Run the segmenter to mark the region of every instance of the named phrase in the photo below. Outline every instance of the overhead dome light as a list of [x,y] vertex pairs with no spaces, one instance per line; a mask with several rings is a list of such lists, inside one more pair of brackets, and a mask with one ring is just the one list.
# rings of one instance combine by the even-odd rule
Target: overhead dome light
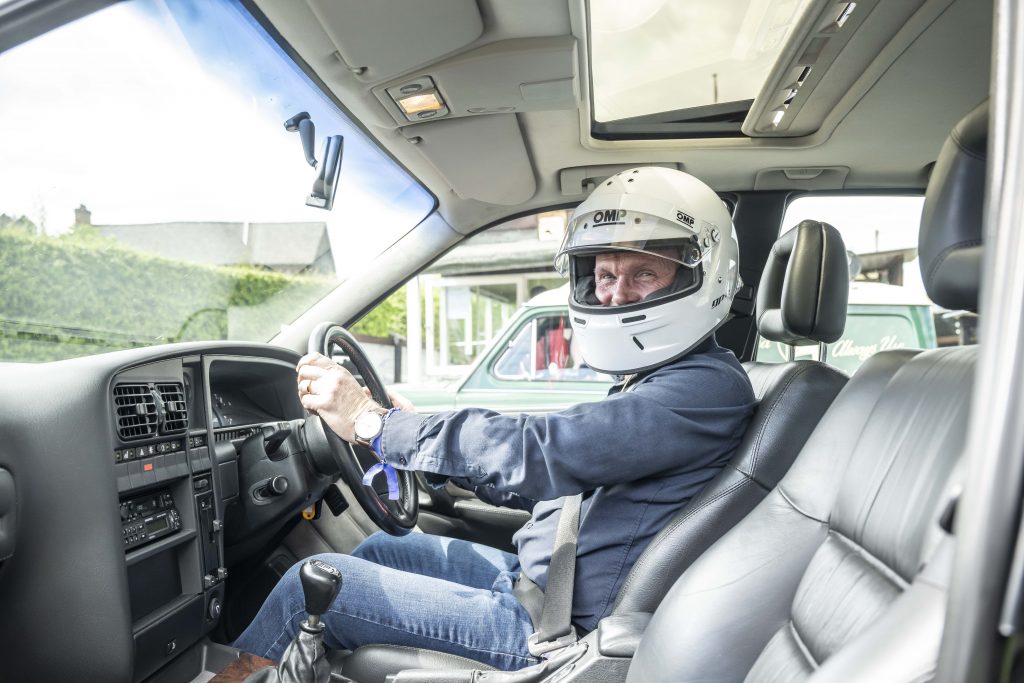
[[444,104],[435,90],[431,92],[412,95],[399,100],[398,104],[407,115],[414,114],[425,111],[433,111],[435,112],[444,108]]
[[401,110],[407,120],[412,121],[417,121],[442,117],[449,113],[449,109],[442,96],[432,79],[428,75],[411,81],[387,88],[386,92]]

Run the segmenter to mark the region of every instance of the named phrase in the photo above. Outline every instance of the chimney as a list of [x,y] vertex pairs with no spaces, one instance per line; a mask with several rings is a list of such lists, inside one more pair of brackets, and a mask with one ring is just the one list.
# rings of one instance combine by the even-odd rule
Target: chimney
[[75,225],[91,225],[91,211],[88,210],[84,204],[80,204],[75,210]]

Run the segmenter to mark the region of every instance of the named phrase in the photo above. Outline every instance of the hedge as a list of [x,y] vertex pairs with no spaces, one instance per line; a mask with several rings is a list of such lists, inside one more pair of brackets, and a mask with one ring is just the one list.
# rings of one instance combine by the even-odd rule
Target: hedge
[[[265,341],[337,284],[333,278],[325,276],[292,276],[249,267],[219,267],[175,261],[130,250],[109,239],[82,232],[59,238],[31,235],[19,230],[0,228],[0,361],[47,361],[125,348],[180,341],[225,339]],[[392,332],[404,333],[404,291],[402,297],[392,296],[356,326],[353,331],[385,337]]]

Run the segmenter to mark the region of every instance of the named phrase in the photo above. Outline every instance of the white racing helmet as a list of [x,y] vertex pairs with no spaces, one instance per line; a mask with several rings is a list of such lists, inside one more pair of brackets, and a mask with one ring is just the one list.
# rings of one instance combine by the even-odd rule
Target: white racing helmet
[[[656,367],[686,354],[727,320],[734,296],[741,286],[739,271],[739,252],[731,217],[723,201],[709,186],[685,172],[657,167],[642,167],[618,173],[604,181],[573,213],[562,244],[555,256],[555,269],[570,280],[570,321],[587,365],[608,374],[628,374]],[[644,253],[673,261],[678,265],[673,282],[638,301],[618,306],[602,306],[597,298],[594,271],[597,254],[622,251]]]

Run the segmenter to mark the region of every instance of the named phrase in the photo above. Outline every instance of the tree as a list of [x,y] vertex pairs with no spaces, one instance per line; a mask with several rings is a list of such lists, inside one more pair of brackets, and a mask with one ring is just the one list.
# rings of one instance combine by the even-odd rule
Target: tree
[[32,236],[39,234],[39,230],[35,223],[24,215],[19,216],[15,218],[4,213],[0,215],[0,230],[10,230]]

